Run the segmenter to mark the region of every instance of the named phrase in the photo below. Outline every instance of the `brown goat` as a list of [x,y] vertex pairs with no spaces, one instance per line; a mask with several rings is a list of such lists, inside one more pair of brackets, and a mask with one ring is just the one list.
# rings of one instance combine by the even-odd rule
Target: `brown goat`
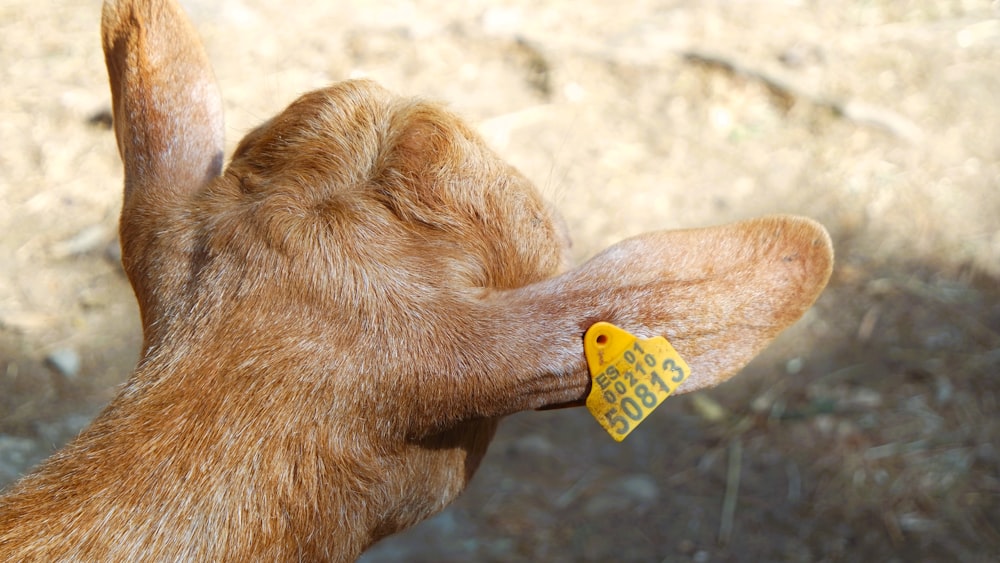
[[103,9],[103,42],[111,84],[115,129],[126,173],[120,231],[124,266],[141,307],[144,342],[138,367],[112,403],[78,437],[0,497],[0,561],[217,561],[354,560],[369,544],[440,511],[463,490],[483,457],[500,417],[523,410],[580,402],[591,385],[581,343],[586,329],[605,320],[643,337],[665,335],[687,361],[693,373],[678,392],[710,387],[730,377],[813,303],[828,279],[832,264],[831,242],[822,227],[804,218],[772,217],[707,229],[651,233],[621,242],[576,268],[565,272],[568,240],[556,215],[524,177],[496,157],[462,121],[437,105],[392,95],[370,81],[349,81],[305,95],[245,138],[222,173],[222,105],[206,55],[182,12],[172,0],[108,0]]

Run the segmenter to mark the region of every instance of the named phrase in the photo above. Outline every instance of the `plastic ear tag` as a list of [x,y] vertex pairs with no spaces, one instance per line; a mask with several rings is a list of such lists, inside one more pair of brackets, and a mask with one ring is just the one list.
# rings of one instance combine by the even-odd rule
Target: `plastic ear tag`
[[584,349],[592,380],[591,392],[586,400],[586,406],[595,418],[615,440],[620,442],[633,430],[690,375],[690,368],[665,337],[641,339],[609,323],[599,322],[590,327],[584,336]]

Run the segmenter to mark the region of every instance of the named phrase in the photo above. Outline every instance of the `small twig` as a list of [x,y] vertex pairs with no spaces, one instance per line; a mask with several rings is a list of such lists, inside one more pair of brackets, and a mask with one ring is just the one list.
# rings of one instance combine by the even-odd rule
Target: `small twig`
[[742,452],[741,438],[738,436],[730,443],[728,455],[727,482],[724,498],[719,530],[718,541],[720,545],[726,545],[730,542],[741,476]]
[[790,504],[796,504],[801,500],[802,482],[801,473],[797,465],[794,461],[790,461],[786,466],[786,472],[788,479],[788,486],[787,498]]
[[812,91],[776,70],[767,70],[741,61],[732,55],[713,52],[678,42],[662,44],[657,48],[611,48],[595,40],[578,38],[570,42],[554,43],[550,40],[531,41],[532,45],[547,45],[549,51],[561,49],[585,56],[614,63],[657,67],[663,64],[661,60],[664,51],[675,54],[690,63],[718,69],[759,83],[784,102],[802,101],[860,125],[881,130],[908,142],[917,143],[924,137],[922,129],[913,121],[895,111],[854,99],[843,99]]
[[774,73],[740,62],[731,56],[691,49],[681,52],[681,56],[687,61],[709,67],[717,68],[734,75],[740,76],[762,84],[774,95],[787,101],[801,100],[858,124],[882,130],[890,134],[909,142],[918,142],[922,136],[922,132],[917,124],[903,116],[886,108],[879,107],[855,100],[841,100],[810,91],[791,80]]
[[898,518],[892,510],[886,510],[881,516],[888,535],[894,547],[901,545],[904,539],[902,531],[899,525]]
[[561,495],[555,500],[554,504],[557,508],[562,509],[567,507],[578,498],[583,488],[591,484],[594,480],[600,476],[600,471],[594,469],[590,469],[578,479]]

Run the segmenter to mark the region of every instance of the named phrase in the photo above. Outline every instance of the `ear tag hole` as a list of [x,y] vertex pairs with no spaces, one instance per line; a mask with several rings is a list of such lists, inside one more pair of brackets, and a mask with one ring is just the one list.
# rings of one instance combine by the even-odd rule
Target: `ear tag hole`
[[630,433],[690,375],[690,368],[665,337],[641,339],[609,323],[599,322],[590,327],[584,336],[584,350],[592,380],[592,387],[586,401],[587,408],[598,422],[619,443]]

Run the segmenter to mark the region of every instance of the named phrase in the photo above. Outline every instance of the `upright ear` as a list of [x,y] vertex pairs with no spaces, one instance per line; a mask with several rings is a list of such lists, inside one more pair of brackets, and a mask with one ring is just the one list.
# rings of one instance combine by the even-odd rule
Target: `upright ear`
[[[822,226],[805,218],[774,216],[714,228],[650,233],[620,242],[574,270],[553,279],[487,297],[477,336],[470,342],[480,363],[465,361],[467,367],[449,388],[449,394],[426,401],[432,426],[441,427],[460,419],[504,415],[526,409],[569,405],[583,401],[588,391],[590,380],[583,350],[583,335],[597,321],[608,321],[642,338],[665,336],[689,365],[692,373],[677,391],[686,392],[717,385],[735,374],[780,332],[801,317],[823,290],[832,271],[833,253],[830,238]],[[455,366],[440,366],[442,374]]]
[[115,132],[125,168],[127,206],[137,200],[175,198],[193,190],[220,174],[223,155],[223,124],[221,99],[209,62],[198,37],[180,7],[172,0],[106,0],[102,13],[102,40],[111,86]]
[[141,281],[163,274],[155,269],[171,266],[149,249],[156,239],[170,230],[167,220],[190,194],[220,174],[223,160],[223,123],[221,98],[207,57],[195,32],[178,5],[173,0],[106,0],[102,14],[102,41],[110,80],[115,132],[125,171],[124,200],[120,227],[124,265],[143,307],[145,323],[155,300]]

